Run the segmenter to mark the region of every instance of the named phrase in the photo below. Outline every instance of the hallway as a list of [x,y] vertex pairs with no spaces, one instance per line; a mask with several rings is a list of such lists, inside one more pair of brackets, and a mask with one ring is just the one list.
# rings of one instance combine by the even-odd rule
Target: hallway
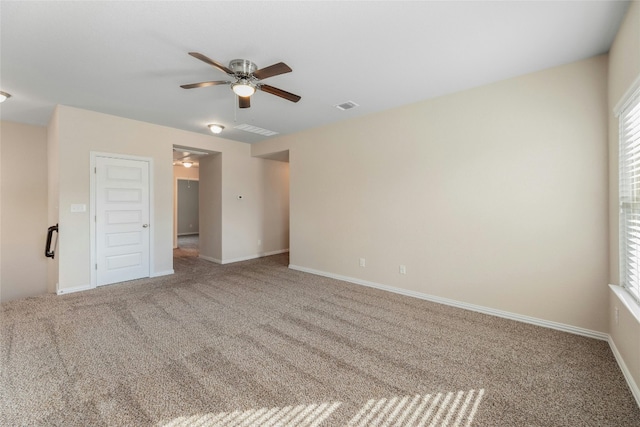
[[178,247],[174,251],[174,258],[181,257],[198,257],[199,253],[199,235],[194,235],[178,236]]

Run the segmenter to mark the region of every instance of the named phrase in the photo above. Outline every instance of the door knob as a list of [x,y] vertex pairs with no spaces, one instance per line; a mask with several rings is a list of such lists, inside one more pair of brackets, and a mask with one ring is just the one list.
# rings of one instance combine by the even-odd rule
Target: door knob
[[148,228],[149,226],[149,224],[143,224],[142,227],[144,228]]

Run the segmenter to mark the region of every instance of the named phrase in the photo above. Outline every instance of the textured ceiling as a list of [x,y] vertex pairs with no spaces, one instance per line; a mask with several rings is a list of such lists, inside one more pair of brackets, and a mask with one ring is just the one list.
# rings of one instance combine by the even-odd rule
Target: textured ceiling
[[[333,1],[261,2],[170,2],[125,2],[0,1],[0,89],[14,96],[0,107],[0,119],[45,126],[56,103],[207,134],[207,123],[222,123],[226,128],[221,137],[251,143],[267,138],[233,128],[243,123],[286,134],[391,108],[594,56],[608,51],[629,3],[614,1],[524,1],[342,2]],[[249,59],[261,68],[283,60],[294,72],[264,80],[269,84],[302,96],[302,100],[296,104],[263,92],[253,95],[251,109],[238,110],[234,94],[227,85],[184,90],[179,85],[210,80],[227,80],[226,74],[186,54],[191,51],[199,52],[225,65],[235,58]],[[344,112],[334,106],[351,100],[361,106]]]

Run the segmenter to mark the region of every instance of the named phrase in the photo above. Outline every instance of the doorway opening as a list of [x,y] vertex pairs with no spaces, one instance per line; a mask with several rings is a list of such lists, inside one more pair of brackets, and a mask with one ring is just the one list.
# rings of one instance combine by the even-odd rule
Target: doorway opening
[[176,219],[177,225],[177,248],[185,252],[191,256],[198,256],[199,242],[199,181],[195,179],[189,179],[177,178],[177,215]]
[[173,199],[174,203],[173,228],[173,239],[174,257],[200,257],[207,256],[216,238],[210,231],[215,222],[215,218],[210,214],[208,206],[215,201],[219,204],[219,191],[214,190],[220,186],[220,180],[215,173],[216,167],[212,159],[219,157],[220,153],[181,146],[173,146],[173,172],[174,180]]

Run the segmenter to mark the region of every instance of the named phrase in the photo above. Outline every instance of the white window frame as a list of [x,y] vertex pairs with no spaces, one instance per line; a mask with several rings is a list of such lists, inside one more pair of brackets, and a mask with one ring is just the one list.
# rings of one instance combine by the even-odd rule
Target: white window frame
[[620,285],[634,298],[636,302],[640,303],[640,86],[636,82],[614,111],[619,120],[619,158],[618,162],[619,170],[619,238],[620,252],[619,256],[620,266]]

